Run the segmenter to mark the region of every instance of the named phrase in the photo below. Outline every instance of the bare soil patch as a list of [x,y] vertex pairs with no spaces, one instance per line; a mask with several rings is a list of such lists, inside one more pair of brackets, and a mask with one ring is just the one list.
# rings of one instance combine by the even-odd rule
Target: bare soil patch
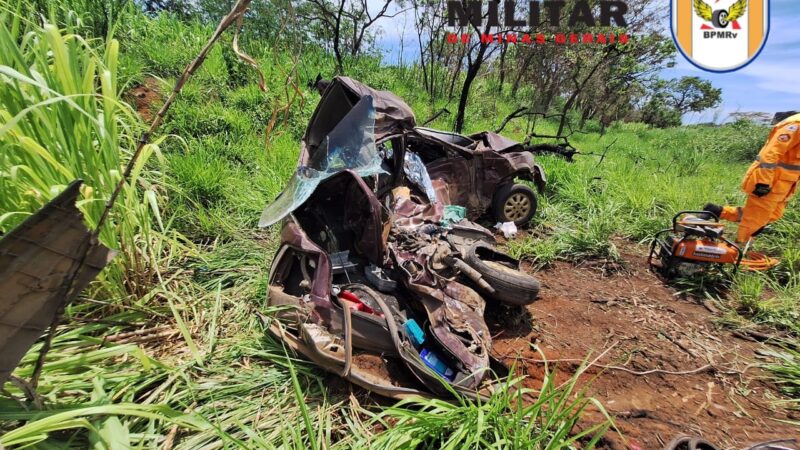
[[551,361],[550,369],[555,368],[558,383],[569,379],[586,359],[594,363],[581,378],[589,393],[601,401],[615,418],[618,428],[628,440],[627,444],[615,433],[610,433],[606,443],[608,448],[660,449],[678,434],[702,436],[722,448],[744,449],[750,444],[777,438],[799,437],[798,429],[779,421],[798,418],[774,403],[780,396],[757,367],[757,350],[764,348],[759,344],[741,339],[714,324],[715,316],[701,304],[677,296],[675,291],[647,270],[644,250],[635,245],[621,244],[625,270],[612,272],[591,262],[575,265],[561,262],[536,274],[542,282],[541,298],[524,312],[508,310],[493,311],[489,324],[494,336],[493,354],[508,364],[523,368],[530,377],[527,381],[530,387],[538,387],[545,372],[543,357]]
[[149,77],[145,79],[144,83],[134,87],[128,91],[135,109],[144,122],[149,123],[157,113],[159,106],[162,102],[157,79]]

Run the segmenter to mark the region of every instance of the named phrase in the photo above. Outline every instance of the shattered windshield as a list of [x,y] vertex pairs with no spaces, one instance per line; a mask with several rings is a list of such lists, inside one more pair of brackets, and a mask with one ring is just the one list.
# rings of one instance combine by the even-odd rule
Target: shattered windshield
[[374,175],[385,172],[381,167],[382,160],[375,143],[375,124],[376,114],[371,96],[364,96],[325,138],[325,149],[315,152],[309,164],[298,168],[282,193],[264,209],[259,222],[259,227],[266,227],[278,222],[304,203],[312,194],[321,182],[344,170],[352,170],[361,177]]

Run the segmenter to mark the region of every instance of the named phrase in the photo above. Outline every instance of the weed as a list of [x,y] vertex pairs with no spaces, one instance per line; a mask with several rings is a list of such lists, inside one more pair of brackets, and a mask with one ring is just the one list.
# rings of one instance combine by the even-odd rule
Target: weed
[[757,273],[742,273],[737,278],[735,296],[741,308],[743,308],[749,313],[754,314],[759,311],[759,305],[766,286],[766,279],[761,275]]
[[222,201],[225,197],[226,187],[232,174],[230,169],[223,160],[199,148],[199,151],[190,151],[183,155],[177,155],[170,159],[170,168],[176,183],[190,199],[203,208],[209,208]]
[[786,402],[795,409],[800,409],[800,353],[796,348],[784,347],[783,350],[770,352],[769,355],[773,357],[773,362],[763,365],[764,368],[772,373],[777,383],[783,392],[793,399]]
[[[570,448],[581,443],[580,448],[592,449],[611,426],[611,421],[601,406],[577,387],[577,375],[562,385],[556,385],[554,373],[545,374],[542,389],[534,391],[521,386],[521,379],[511,379],[497,389],[490,398],[485,401],[460,398],[456,404],[439,400],[407,400],[374,415],[367,428],[379,424],[387,430],[375,437],[367,438],[368,433],[360,433],[361,437],[356,447],[382,449],[458,449],[463,448],[518,449]],[[574,435],[572,431],[584,411],[591,406],[597,406],[606,419]]]
[[[78,205],[91,226],[96,223],[112,190],[118,182],[140,126],[129,106],[120,101],[117,74],[119,44],[113,38],[97,49],[70,31],[75,28],[68,26],[64,32],[52,24],[34,25],[13,14],[3,12],[0,27],[0,71],[5,87],[0,92],[0,145],[4,150],[0,162],[0,230],[7,231],[60,192],[72,179],[83,178],[85,182]],[[121,253],[102,277],[106,282],[95,286],[104,290],[106,296],[123,297],[130,293],[143,294],[156,283],[156,271],[165,250],[176,245],[178,237],[163,226],[168,223],[161,217],[162,193],[157,186],[161,174],[145,166],[151,158],[160,160],[151,164],[156,168],[162,159],[157,141],[145,148],[112,213],[110,223],[101,231],[100,238],[107,246],[120,249]]]

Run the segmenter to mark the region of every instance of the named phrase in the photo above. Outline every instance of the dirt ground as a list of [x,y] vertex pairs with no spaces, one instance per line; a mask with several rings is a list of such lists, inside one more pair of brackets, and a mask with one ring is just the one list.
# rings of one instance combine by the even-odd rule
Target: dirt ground
[[158,106],[161,102],[158,84],[158,80],[149,77],[145,79],[144,83],[134,87],[127,92],[135,109],[145,123],[150,123],[158,111]]
[[775,406],[774,400],[779,397],[774,388],[761,378],[764,374],[753,364],[758,362],[757,351],[765,348],[760,344],[744,340],[715,325],[715,316],[703,304],[677,296],[675,291],[647,270],[645,256],[639,247],[622,244],[624,269],[611,272],[595,263],[580,265],[559,263],[536,274],[542,283],[541,299],[527,308],[527,314],[502,313],[489,325],[495,335],[493,353],[506,363],[526,368],[531,387],[537,387],[544,373],[543,355],[550,361],[559,382],[570,378],[584,361],[593,363],[581,378],[581,383],[589,383],[589,393],[604,404],[628,443],[612,432],[605,443],[606,448],[659,449],[679,434],[701,436],[722,448],[745,449],[747,445],[778,438],[797,438],[800,434],[797,429],[779,421],[786,418],[799,419]]

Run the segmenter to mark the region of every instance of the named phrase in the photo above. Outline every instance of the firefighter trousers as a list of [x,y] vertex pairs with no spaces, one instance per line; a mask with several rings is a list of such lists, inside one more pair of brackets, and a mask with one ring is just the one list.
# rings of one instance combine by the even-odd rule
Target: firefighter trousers
[[774,190],[765,196],[759,197],[749,194],[744,207],[724,206],[721,218],[728,221],[740,223],[736,241],[740,243],[746,243],[752,236],[760,231],[767,225],[780,219],[783,215],[790,199],[797,189],[797,182],[790,184],[786,183],[782,185],[777,183]]

